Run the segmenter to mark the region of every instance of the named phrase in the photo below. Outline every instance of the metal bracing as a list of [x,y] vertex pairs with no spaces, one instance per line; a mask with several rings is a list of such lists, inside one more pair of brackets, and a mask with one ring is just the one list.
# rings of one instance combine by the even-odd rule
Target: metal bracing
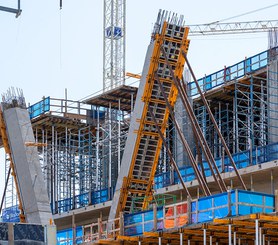
[[126,16],[126,0],[104,0],[104,14],[103,45],[103,91],[107,91],[125,84],[125,48]]

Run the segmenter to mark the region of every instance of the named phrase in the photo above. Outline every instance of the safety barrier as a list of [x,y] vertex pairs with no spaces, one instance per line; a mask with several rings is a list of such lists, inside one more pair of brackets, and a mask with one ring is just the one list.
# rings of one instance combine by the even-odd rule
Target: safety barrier
[[[206,92],[223,84],[230,81],[241,78],[246,75],[254,72],[258,70],[267,66],[269,53],[272,50],[267,50],[244,60],[233,65],[206,76],[198,80],[198,84],[200,85],[202,92]],[[194,96],[198,95],[198,91],[194,82],[191,82],[188,84],[189,88],[189,95]]]

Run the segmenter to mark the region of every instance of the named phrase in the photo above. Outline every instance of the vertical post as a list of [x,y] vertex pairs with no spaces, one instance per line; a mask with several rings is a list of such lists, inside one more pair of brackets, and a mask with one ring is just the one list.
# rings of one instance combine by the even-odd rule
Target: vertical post
[[274,185],[274,179],[273,175],[273,171],[271,168],[271,193],[274,194],[275,194]]
[[188,238],[188,245],[190,245],[190,238]]
[[109,157],[108,166],[108,187],[109,199],[111,199],[111,195],[112,195],[111,191],[112,181],[112,116],[111,101],[109,104],[109,154],[108,159]]
[[250,185],[251,191],[254,191],[253,186],[253,175],[251,173],[250,178]]
[[157,206],[154,202],[153,207],[153,225],[154,227],[153,226],[154,231],[157,231]]
[[102,218],[98,218],[98,239],[101,239],[102,235]]
[[72,218],[72,235],[73,233],[72,238],[72,244],[75,245],[76,243],[76,230],[75,219],[75,215],[73,211]]
[[123,212],[120,212],[120,219],[119,223],[120,227],[119,233],[122,237],[124,234],[124,217]]
[[158,241],[159,241],[159,245],[162,245],[162,238],[163,237],[159,236]]
[[118,175],[120,171],[121,154],[121,118],[122,114],[120,110],[121,110],[121,105],[120,100],[119,98],[118,105]]
[[256,241],[255,239],[255,245],[259,245],[259,222],[257,218],[255,221],[255,237]]
[[259,231],[259,245],[262,245],[262,229],[260,226]]
[[184,233],[180,232],[180,245],[183,245],[183,234]]
[[275,192],[275,212],[278,212],[278,189],[276,189]]
[[228,227],[229,231],[229,245],[232,245],[232,228],[230,223]]
[[213,245],[213,242],[212,244],[213,240],[211,235],[210,238],[210,245]]
[[236,232],[234,232],[234,237],[233,241],[234,245],[236,245]]
[[203,244],[206,245],[206,229],[203,229]]
[[99,143],[100,135],[100,119],[99,115],[100,111],[99,112],[99,107],[96,108],[97,116],[97,122],[96,139],[96,190],[98,190],[99,182],[99,176],[100,168],[99,163],[100,165],[99,153],[100,141]]
[[241,245],[241,240],[242,239],[238,238],[238,245]]
[[263,236],[262,245],[265,245],[265,234],[263,234]]
[[231,210],[231,190],[229,186],[227,191],[228,199],[228,216],[229,216],[233,215],[231,213],[232,208]]
[[192,223],[191,216],[191,198],[189,195],[187,198],[187,214],[188,218],[187,216],[188,222],[188,224],[191,224]]

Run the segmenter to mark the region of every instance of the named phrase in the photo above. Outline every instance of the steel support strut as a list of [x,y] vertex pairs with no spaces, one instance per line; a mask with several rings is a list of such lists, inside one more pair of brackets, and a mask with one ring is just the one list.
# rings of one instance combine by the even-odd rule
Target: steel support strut
[[191,196],[184,182],[178,167],[169,148],[166,141],[165,140],[163,134],[160,129],[157,120],[156,121],[155,117],[151,108],[149,108],[149,111],[153,121],[155,124],[157,130],[162,140],[167,152],[169,157],[170,157],[170,161],[177,173],[182,185],[188,196],[189,197],[191,198]]
[[[189,116],[191,122],[193,126],[193,131],[200,143],[200,145],[206,158],[210,168],[212,172],[212,174],[219,187],[221,191],[222,192],[227,190],[225,183],[221,176],[214,159],[208,145],[200,127],[197,120],[189,101],[186,94],[185,90],[178,79],[174,76],[174,73],[169,62],[164,49],[162,47],[161,50],[165,58],[166,63],[170,72],[175,85],[177,88],[182,100],[183,104],[185,107]],[[217,176],[217,178],[215,174],[214,169],[216,170]]]
[[159,84],[160,90],[163,96],[170,114],[175,125],[178,133],[181,139],[183,145],[189,157],[192,166],[196,175],[196,177],[202,190],[206,196],[211,194],[209,190],[208,186],[203,176],[200,174],[197,163],[189,146],[175,118],[173,110],[166,96],[165,92],[157,75],[156,76],[155,78]]
[[236,174],[244,190],[247,190],[246,186],[242,178],[239,173],[235,163],[230,152],[224,139],[219,129],[215,119],[211,111],[207,101],[203,93],[202,92],[195,75],[191,66],[188,60],[186,53],[185,54],[182,50],[182,54],[185,59],[186,62],[190,72],[192,76],[203,103],[205,106],[208,112],[210,118],[218,135],[225,150],[235,171]]

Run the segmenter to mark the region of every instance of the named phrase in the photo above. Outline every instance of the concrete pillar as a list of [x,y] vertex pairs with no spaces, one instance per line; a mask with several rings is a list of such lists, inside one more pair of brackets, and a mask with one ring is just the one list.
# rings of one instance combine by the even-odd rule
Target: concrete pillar
[[203,229],[203,244],[206,245],[206,229]]
[[212,241],[212,236],[210,236],[210,245],[214,244],[212,243],[213,239]]
[[180,245],[183,245],[183,233],[180,233]]
[[162,237],[160,237],[158,238],[159,244],[160,245],[162,245]]

